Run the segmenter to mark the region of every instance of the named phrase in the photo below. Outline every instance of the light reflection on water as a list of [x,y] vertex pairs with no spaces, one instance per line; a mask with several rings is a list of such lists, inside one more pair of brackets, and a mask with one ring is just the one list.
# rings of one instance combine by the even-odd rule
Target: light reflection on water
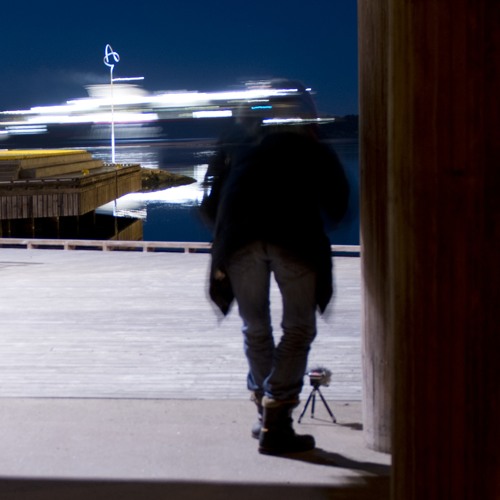
[[[198,208],[203,196],[203,188],[201,184],[208,166],[208,162],[213,153],[213,148],[206,145],[151,145],[124,146],[116,148],[116,163],[140,164],[144,168],[158,168],[175,173],[189,176],[196,179],[195,183],[147,193],[132,193],[124,196],[116,201],[99,208],[97,212],[121,216],[135,217],[143,219],[143,239],[149,241],[211,241],[211,234],[198,217]],[[351,140],[337,140],[333,144],[346,170],[351,188],[350,215],[336,230],[329,235],[333,244],[359,244],[359,179],[358,142]],[[95,157],[110,162],[109,148],[89,149]]]

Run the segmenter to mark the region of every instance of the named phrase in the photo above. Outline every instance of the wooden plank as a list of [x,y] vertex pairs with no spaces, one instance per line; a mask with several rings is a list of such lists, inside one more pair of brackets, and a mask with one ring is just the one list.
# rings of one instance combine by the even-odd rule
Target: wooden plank
[[89,160],[53,165],[50,164],[45,166],[38,166],[30,168],[25,167],[20,173],[20,179],[35,179],[51,177],[58,177],[75,174],[89,175],[84,172],[100,168],[103,168],[104,164],[102,160],[95,160],[89,159]]
[[18,179],[20,170],[18,165],[14,161],[13,163],[9,162],[0,163],[0,180],[1,182],[5,181],[9,181]]
[[[41,248],[45,246],[53,246],[59,243],[67,249],[83,248],[87,245],[105,250],[118,249],[141,249],[145,252],[153,252],[161,250],[177,250],[181,249],[186,253],[191,253],[199,251],[209,251],[211,248],[211,243],[205,242],[188,242],[166,241],[125,241],[127,240],[117,241],[88,239],[84,240],[39,238],[35,239],[21,238],[0,238],[0,247],[14,245],[32,248]],[[342,245],[332,245],[331,250],[332,256],[338,256],[343,253],[356,254],[360,253],[360,247],[355,245],[348,246]]]
[[39,166],[62,164],[70,162],[81,161],[87,160],[92,158],[92,154],[84,150],[9,150],[5,151],[0,151],[0,165],[6,163],[17,164],[21,169]]

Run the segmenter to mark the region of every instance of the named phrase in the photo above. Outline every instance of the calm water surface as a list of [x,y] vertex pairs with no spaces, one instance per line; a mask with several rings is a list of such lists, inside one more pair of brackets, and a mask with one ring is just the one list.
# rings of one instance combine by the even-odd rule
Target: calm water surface
[[[203,196],[202,182],[213,150],[212,146],[175,145],[164,144],[160,145],[117,146],[116,151],[116,163],[138,163],[144,168],[158,168],[172,172],[187,175],[196,179],[196,183],[185,186],[174,187],[150,193],[131,193],[98,209],[98,212],[110,214],[114,213],[118,216],[139,218],[143,219],[143,239],[147,241],[186,241],[207,242],[211,241],[211,233],[198,218],[198,208]],[[329,234],[332,244],[359,245],[359,167],[358,140],[336,140],[331,142],[345,168],[351,188],[351,194],[349,214],[336,230]],[[108,147],[89,149],[95,157],[110,162],[110,151]]]

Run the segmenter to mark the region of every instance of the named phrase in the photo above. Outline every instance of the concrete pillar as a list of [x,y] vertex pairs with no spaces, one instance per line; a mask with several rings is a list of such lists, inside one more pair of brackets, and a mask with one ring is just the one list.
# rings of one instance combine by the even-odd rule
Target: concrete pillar
[[500,111],[498,103],[500,46],[500,2],[493,0],[386,0],[379,2],[359,0],[360,62],[362,264],[364,281],[364,337],[365,425],[368,444],[382,450],[388,446],[387,427],[392,427],[391,447],[393,455],[392,498],[397,500],[500,499],[499,431],[500,405],[498,366],[498,291],[500,287],[500,140]]
[[499,434],[500,410],[498,344],[499,333],[498,300],[500,285],[500,144],[499,72],[500,48],[500,2],[492,0],[389,0],[388,183],[389,323],[394,335],[394,396],[392,497],[397,500],[500,499]]
[[388,169],[387,160],[387,129],[388,13],[387,0],[358,0],[358,27],[360,90],[359,94],[360,116],[360,183],[361,237],[362,251],[361,258],[364,287],[363,342],[363,423],[365,440],[368,446],[379,451],[390,452],[392,396],[392,332],[388,324],[389,287],[388,272],[388,241],[387,196]]

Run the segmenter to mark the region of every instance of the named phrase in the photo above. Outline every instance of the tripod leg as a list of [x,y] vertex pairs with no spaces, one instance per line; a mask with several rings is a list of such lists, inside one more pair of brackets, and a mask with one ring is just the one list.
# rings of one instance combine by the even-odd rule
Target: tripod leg
[[311,414],[311,418],[314,418],[315,408],[316,397],[316,393],[317,389],[315,388],[312,393],[312,397]]
[[298,423],[300,423],[302,418],[303,417],[310,402],[313,396],[313,392],[315,391],[312,391],[309,396],[307,400],[303,410],[298,419]]
[[330,409],[320,390],[318,388],[318,392],[320,396],[320,397],[324,404],[329,414],[332,419],[333,423],[336,423],[336,419],[334,415]]

